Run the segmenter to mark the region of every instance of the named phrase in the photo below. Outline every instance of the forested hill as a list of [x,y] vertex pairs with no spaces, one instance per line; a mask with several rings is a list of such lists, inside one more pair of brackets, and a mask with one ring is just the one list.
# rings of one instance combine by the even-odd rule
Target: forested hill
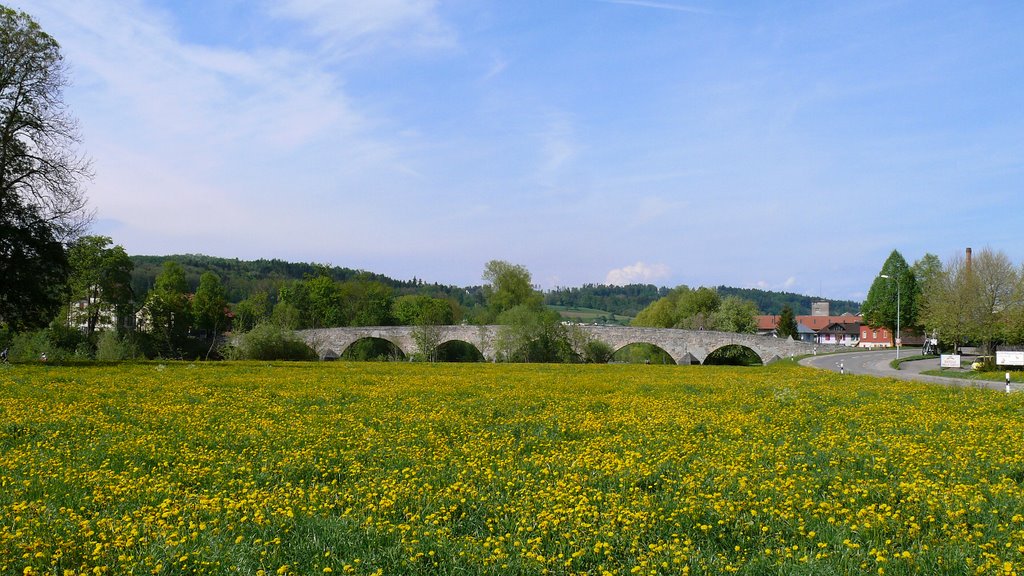
[[[480,286],[464,287],[425,283],[422,279],[398,280],[379,274],[349,268],[308,263],[294,263],[275,259],[247,261],[193,254],[163,256],[130,256],[135,266],[132,276],[132,286],[137,297],[142,298],[152,288],[164,262],[172,259],[182,266],[191,289],[195,289],[203,272],[212,271],[220,277],[230,302],[240,302],[254,292],[263,291],[275,296],[279,287],[285,282],[323,273],[340,282],[357,279],[377,281],[393,288],[396,294],[425,294],[437,297],[450,297],[464,305],[483,302]],[[622,286],[587,284],[581,287],[559,288],[545,292],[545,303],[549,305],[595,309],[632,317],[651,303],[667,295],[670,289],[649,284],[637,284]],[[722,296],[734,295],[754,302],[763,314],[778,314],[787,303],[797,314],[809,314],[811,302],[819,299],[803,295],[719,286],[716,291]],[[832,315],[859,311],[860,304],[852,301],[829,300]]]
[[720,286],[716,288],[721,297],[730,296],[736,296],[754,302],[762,314],[779,315],[785,305],[789,305],[795,315],[807,315],[811,313],[811,302],[826,301],[830,303],[830,315],[840,315],[847,312],[858,313],[860,309],[860,303],[854,301],[825,299],[785,292],[775,292],[755,289]]
[[668,294],[670,289],[649,284],[635,284],[623,286],[587,284],[581,287],[565,288],[556,288],[545,293],[545,304],[553,306],[561,306],[581,308],[590,308],[609,312],[619,315],[634,317],[643,309],[655,301]]
[[399,294],[421,293],[439,297],[451,296],[460,302],[466,299],[467,292],[465,288],[435,284],[427,284],[416,278],[406,281],[396,280],[380,274],[348,268],[309,263],[295,263],[274,259],[264,259],[249,261],[191,254],[163,256],[130,256],[133,262],[132,285],[136,297],[142,298],[154,285],[164,261],[175,261],[183,267],[190,289],[195,290],[203,273],[209,270],[217,274],[226,290],[228,302],[239,302],[251,294],[261,290],[275,296],[282,283],[324,273],[339,282],[357,279],[376,281],[391,287]]
[[[551,305],[584,308],[592,308],[626,316],[635,317],[640,310],[669,293],[669,288],[638,284],[623,286],[616,286],[588,284],[577,288],[557,288],[545,294],[545,303]],[[762,314],[780,314],[784,306],[789,305],[796,315],[811,314],[811,302],[822,300],[830,302],[830,313],[836,315],[848,312],[857,313],[861,304],[852,301],[821,299],[799,294],[720,286],[715,289],[721,297],[735,296],[754,302]]]

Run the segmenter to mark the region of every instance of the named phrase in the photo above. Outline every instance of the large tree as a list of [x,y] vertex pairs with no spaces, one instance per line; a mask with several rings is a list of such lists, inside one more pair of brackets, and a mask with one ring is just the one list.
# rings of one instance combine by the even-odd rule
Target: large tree
[[914,326],[916,321],[915,315],[916,311],[915,300],[917,292],[916,282],[914,274],[904,258],[897,250],[893,250],[873,282],[870,288],[862,309],[865,322],[871,326],[888,328],[891,333],[895,333],[897,326],[910,328]]
[[72,244],[68,251],[68,258],[71,269],[70,285],[72,299],[81,303],[81,307],[74,306],[69,312],[69,318],[77,323],[82,320],[86,327],[86,335],[91,339],[99,323],[106,323],[125,318],[131,311],[130,307],[133,297],[131,282],[132,262],[122,246],[116,245],[111,247],[112,239],[108,237],[88,235],[80,238]]
[[227,302],[226,293],[218,275],[211,271],[206,271],[201,276],[199,284],[191,303],[192,313],[196,327],[206,332],[209,344],[206,356],[207,360],[213,350],[218,335],[227,329]]
[[487,263],[482,277],[487,283],[483,289],[488,308],[488,316],[487,321],[495,321],[500,314],[517,306],[526,306],[532,308],[539,309],[543,301],[543,295],[533,287],[531,274],[525,267],[498,260],[492,260]]
[[756,305],[751,301],[734,296],[728,296],[723,299],[717,311],[713,314],[712,323],[716,329],[721,331],[752,334],[757,332],[757,317],[759,313]]
[[922,321],[928,331],[935,331],[942,342],[949,344],[956,350],[968,339],[972,332],[972,310],[975,300],[976,282],[965,260],[958,256],[949,260],[943,267],[942,274],[935,277],[924,294],[924,301],[921,307],[923,317]]
[[218,275],[208,270],[201,275],[199,284],[192,301],[192,310],[195,326],[212,334],[218,333],[226,328],[227,318],[227,302],[226,293]]
[[696,330],[710,330],[721,329],[715,326],[715,315],[718,311],[722,302],[715,288],[701,287],[694,290],[686,290],[680,296],[677,302],[677,320],[674,327]]
[[1003,342],[1018,343],[1024,341],[1024,277],[1021,270],[1014,266],[1005,253],[986,248],[975,253],[970,261],[961,256],[951,258],[923,292],[922,321],[927,329],[936,331],[940,340],[958,347],[968,340],[991,350],[994,345]]
[[90,220],[82,185],[89,176],[89,163],[77,152],[78,138],[76,122],[68,113],[63,100],[63,89],[68,84],[59,44],[27,14],[0,5],[0,321],[17,327],[45,324],[62,301],[68,270],[63,244],[83,232]]
[[973,278],[975,290],[971,316],[972,338],[991,352],[994,352],[993,346],[1004,339],[1004,333],[1007,319],[1020,305],[1018,298],[1018,271],[1004,252],[983,248],[973,256],[969,271]]
[[265,291],[258,291],[250,293],[248,297],[233,306],[233,310],[235,317],[232,326],[232,330],[244,332],[251,330],[257,325],[268,320],[272,311],[272,307],[269,294]]
[[915,277],[916,291],[914,302],[915,309],[914,316],[919,329],[924,329],[924,310],[925,304],[942,281],[943,264],[937,255],[927,253],[914,263],[911,269]]
[[165,261],[161,273],[157,276],[155,287],[148,295],[146,306],[151,317],[152,331],[157,340],[161,355],[176,357],[180,356],[187,341],[192,318],[188,292],[189,287],[182,266],[175,261]]

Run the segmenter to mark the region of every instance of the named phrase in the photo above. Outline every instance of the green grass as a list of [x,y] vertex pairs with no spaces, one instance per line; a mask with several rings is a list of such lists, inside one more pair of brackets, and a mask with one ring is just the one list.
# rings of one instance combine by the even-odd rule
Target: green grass
[[95,367],[20,365],[0,368],[0,575],[15,574],[404,574],[414,575],[673,574],[1008,574],[1024,565],[1024,395],[830,373],[781,363],[762,368],[687,366],[376,363],[166,363]]
[[[991,381],[1004,382],[1005,378],[1006,370],[982,372],[967,369],[963,370],[948,369],[927,370],[921,374],[966,380],[979,381]],[[1024,372],[1020,371],[1010,371],[1011,378],[1011,382],[1024,382]]]
[[558,312],[564,320],[587,324],[594,324],[592,323],[615,325],[628,325],[632,321],[633,317],[615,314],[611,312],[597,309],[577,307],[555,306],[547,306]]

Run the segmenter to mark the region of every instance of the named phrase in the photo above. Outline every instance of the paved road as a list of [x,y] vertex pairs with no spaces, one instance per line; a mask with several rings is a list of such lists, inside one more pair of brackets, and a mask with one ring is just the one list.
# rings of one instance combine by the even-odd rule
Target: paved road
[[[843,370],[846,374],[860,374],[899,379],[930,382],[943,384],[1005,390],[1005,383],[996,381],[980,381],[940,377],[921,374],[925,370],[938,370],[938,359],[923,360],[903,363],[898,371],[888,365],[897,356],[895,351],[862,351],[809,357],[799,361],[803,365],[839,372],[841,362]],[[911,351],[903,350],[900,354],[904,357],[915,354],[917,350]],[[1020,384],[1012,384],[1013,389],[1019,388]]]

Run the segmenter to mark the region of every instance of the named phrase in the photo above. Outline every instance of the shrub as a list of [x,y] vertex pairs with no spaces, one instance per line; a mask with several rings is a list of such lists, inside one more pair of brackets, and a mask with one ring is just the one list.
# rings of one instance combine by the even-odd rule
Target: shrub
[[602,341],[596,340],[592,340],[586,343],[584,351],[584,361],[588,363],[606,363],[610,361],[614,353],[614,351],[610,345]]
[[290,330],[286,329],[275,323],[261,323],[248,332],[239,335],[232,344],[224,352],[224,357],[229,359],[268,360],[317,360],[317,353]]
[[97,339],[96,360],[108,362],[130,360],[138,358],[141,355],[139,349],[135,342],[128,336],[120,336],[114,331],[102,331]]
[[40,361],[44,354],[48,362],[59,362],[71,360],[88,360],[92,358],[92,348],[85,336],[73,328],[67,327],[55,321],[49,328],[14,334],[10,344],[9,357],[11,361],[24,362],[35,362]]

